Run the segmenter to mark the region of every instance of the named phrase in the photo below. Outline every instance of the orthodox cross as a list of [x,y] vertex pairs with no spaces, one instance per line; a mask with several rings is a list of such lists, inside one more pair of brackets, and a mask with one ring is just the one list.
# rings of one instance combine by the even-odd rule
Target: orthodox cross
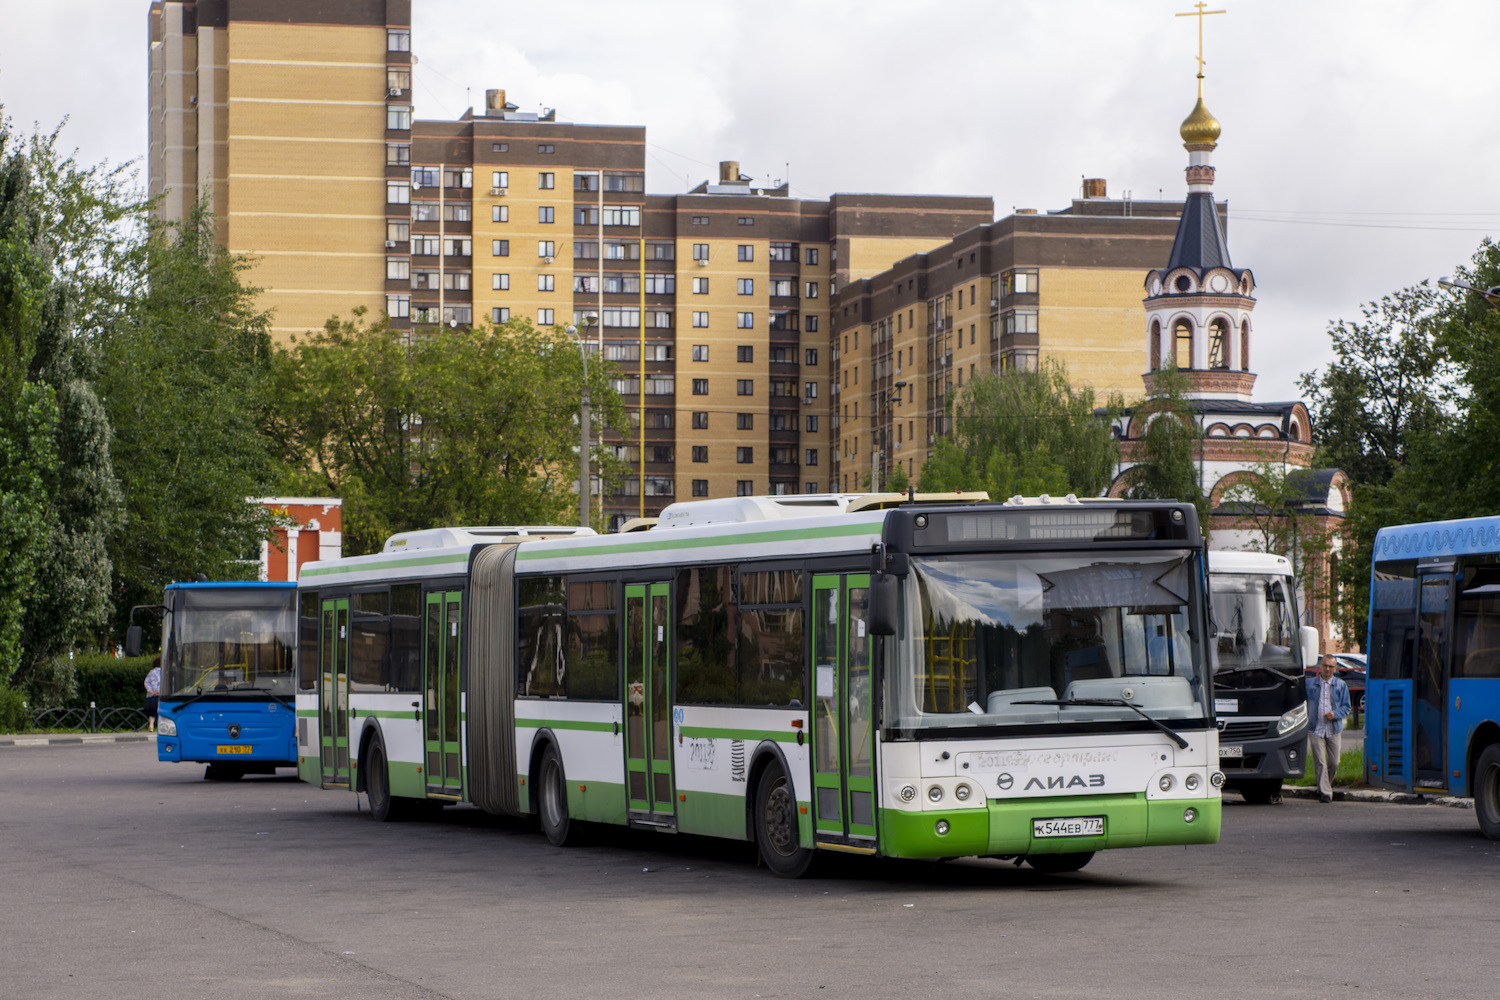
[[1174,14],[1179,17],[1189,16],[1198,17],[1198,53],[1197,57],[1199,78],[1203,75],[1204,60],[1202,56],[1203,46],[1203,16],[1226,13],[1224,10],[1205,10],[1207,4],[1201,0],[1195,4],[1196,10],[1188,12]]

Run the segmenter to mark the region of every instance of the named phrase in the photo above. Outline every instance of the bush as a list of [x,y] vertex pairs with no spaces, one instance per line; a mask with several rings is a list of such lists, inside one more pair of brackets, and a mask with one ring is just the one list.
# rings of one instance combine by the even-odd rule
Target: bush
[[30,712],[25,693],[0,686],[0,732],[9,733],[25,732],[30,727]]
[[103,654],[83,654],[72,660],[76,681],[74,693],[65,703],[66,707],[87,708],[92,701],[99,709],[140,707],[144,705],[145,697],[144,681],[151,668],[153,656],[144,656],[132,658],[116,658]]

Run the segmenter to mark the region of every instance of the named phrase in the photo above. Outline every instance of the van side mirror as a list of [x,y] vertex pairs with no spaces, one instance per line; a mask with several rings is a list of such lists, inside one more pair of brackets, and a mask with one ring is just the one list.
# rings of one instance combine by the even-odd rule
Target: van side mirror
[[142,635],[143,631],[141,627],[132,625],[127,628],[125,643],[125,656],[130,657],[136,657],[140,655],[142,642]]
[[1302,626],[1299,630],[1303,667],[1309,667],[1316,666],[1319,659],[1319,634],[1316,628],[1309,626]]

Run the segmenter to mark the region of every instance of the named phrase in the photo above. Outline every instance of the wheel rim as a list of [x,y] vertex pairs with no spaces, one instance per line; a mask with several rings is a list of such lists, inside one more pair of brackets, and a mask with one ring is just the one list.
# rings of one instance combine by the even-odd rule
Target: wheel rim
[[378,803],[383,804],[388,797],[386,768],[381,750],[377,747],[372,750],[370,757],[370,771],[369,780],[372,796],[372,809]]
[[794,823],[794,804],[788,782],[783,775],[776,779],[767,796],[762,815],[762,823],[770,847],[778,854],[784,856],[791,856],[798,847]]
[[555,828],[561,823],[560,794],[560,778],[559,769],[554,761],[549,760],[546,765],[543,778],[542,795],[543,816],[549,826]]
[[1492,763],[1482,769],[1476,782],[1475,795],[1476,808],[1482,811],[1485,822],[1492,825],[1500,825],[1500,764]]

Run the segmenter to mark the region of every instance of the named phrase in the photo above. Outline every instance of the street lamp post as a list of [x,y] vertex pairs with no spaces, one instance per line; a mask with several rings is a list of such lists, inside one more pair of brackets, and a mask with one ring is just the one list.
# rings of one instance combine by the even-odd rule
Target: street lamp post
[[[879,492],[882,486],[880,472],[881,462],[888,458],[890,436],[883,421],[880,405],[881,397],[877,396],[876,424],[875,433],[872,438],[872,461],[871,492]],[[906,381],[900,380],[894,383],[892,393],[884,399],[886,405],[883,412],[893,413],[892,407],[902,402],[902,391],[907,385]]]
[[1483,288],[1449,277],[1440,277],[1437,282],[1442,287],[1459,290],[1473,292],[1478,295],[1489,305],[1500,310],[1500,285]]
[[581,338],[577,327],[571,324],[566,327],[566,332],[578,341],[582,362],[583,379],[580,410],[580,460],[579,507],[580,527],[589,526],[591,482],[590,457],[591,439],[591,404],[587,365],[587,352],[588,330],[598,319],[596,313],[588,313],[583,316],[584,330]]

